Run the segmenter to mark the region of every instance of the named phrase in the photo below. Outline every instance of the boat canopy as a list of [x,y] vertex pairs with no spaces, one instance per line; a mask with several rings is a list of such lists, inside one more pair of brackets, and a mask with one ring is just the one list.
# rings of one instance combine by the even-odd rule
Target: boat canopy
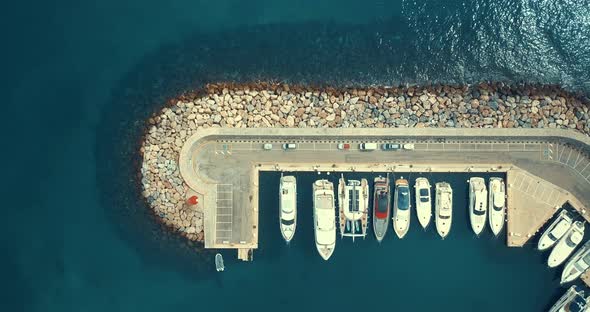
[[564,235],[569,229],[571,225],[570,221],[564,220],[560,220],[556,226],[549,232],[549,236],[552,240],[556,240]]
[[398,209],[402,210],[406,210],[409,209],[409,190],[408,186],[400,186],[398,188],[397,205]]
[[388,195],[386,192],[382,192],[378,194],[377,207],[377,211],[383,213],[387,213],[389,208],[388,201]]
[[580,243],[583,237],[579,232],[572,232],[570,236],[567,238],[566,243],[569,247],[574,248]]

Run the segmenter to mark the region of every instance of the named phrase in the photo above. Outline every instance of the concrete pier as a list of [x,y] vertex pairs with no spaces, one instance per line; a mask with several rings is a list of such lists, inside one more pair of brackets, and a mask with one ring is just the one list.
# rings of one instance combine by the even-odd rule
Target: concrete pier
[[[249,129],[212,128],[200,131],[186,141],[180,154],[179,165],[184,180],[199,196],[203,202],[205,241],[205,248],[239,248],[243,259],[245,250],[255,249],[258,245],[258,176],[260,171],[407,172],[507,172],[508,214],[508,246],[523,246],[555,212],[557,208],[568,202],[589,221],[590,215],[585,206],[590,200],[590,161],[588,154],[590,140],[587,136],[571,130],[541,129],[356,129],[349,128],[299,129]],[[414,150],[384,151],[360,151],[357,146],[362,142],[414,143]],[[284,151],[280,146],[286,142],[299,144],[297,149]],[[337,149],[337,143],[351,143],[351,149],[345,151]],[[264,143],[274,144],[271,150],[261,148]]]

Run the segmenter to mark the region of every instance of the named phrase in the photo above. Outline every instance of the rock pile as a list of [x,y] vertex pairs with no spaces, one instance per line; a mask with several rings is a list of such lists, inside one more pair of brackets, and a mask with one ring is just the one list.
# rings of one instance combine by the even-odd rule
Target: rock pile
[[316,89],[296,86],[260,84],[256,85],[208,85],[204,95],[186,95],[173,100],[172,104],[150,119],[141,151],[143,155],[142,174],[143,193],[149,205],[165,224],[185,235],[188,239],[198,241],[203,240],[203,217],[199,205],[190,205],[186,202],[189,189],[180,175],[178,164],[179,153],[186,139],[199,129],[213,127],[372,127],[380,128],[393,127],[462,127],[485,128],[572,128],[589,135],[588,106],[582,99],[559,88],[547,86],[542,87],[524,86],[518,88],[505,86],[501,84],[484,84],[472,87],[464,86],[445,86],[390,88],[337,89]]

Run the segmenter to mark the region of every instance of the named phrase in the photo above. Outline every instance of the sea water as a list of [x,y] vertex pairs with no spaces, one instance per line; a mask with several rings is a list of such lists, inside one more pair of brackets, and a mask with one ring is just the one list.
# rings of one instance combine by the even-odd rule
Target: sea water
[[[268,310],[293,310],[344,307],[421,311],[443,308],[467,311],[502,308],[506,311],[540,311],[565,290],[556,286],[558,271],[544,268],[545,257],[529,248],[507,249],[502,238],[492,238],[488,231],[477,240],[470,232],[464,210],[458,209],[451,236],[442,242],[432,230],[420,231],[414,218],[408,237],[397,241],[391,231],[380,246],[371,237],[353,243],[339,240],[333,257],[326,263],[317,256],[313,244],[309,210],[302,206],[299,228],[292,244],[287,247],[281,242],[276,221],[277,175],[264,176],[261,240],[253,263],[237,263],[233,253],[226,253],[226,272],[214,274],[213,254],[186,250],[181,239],[168,238],[151,218],[138,190],[135,164],[138,160],[136,146],[143,130],[142,120],[179,92],[215,80],[244,81],[266,80],[339,85],[392,85],[400,83],[467,83],[499,79],[508,83],[533,82],[558,84],[576,91],[588,92],[590,78],[589,1],[380,1],[273,1],[267,0],[173,1],[111,1],[87,2],[63,1],[17,1],[3,5],[0,90],[4,96],[2,130],[3,172],[2,263],[2,311],[150,311],[254,308]],[[314,177],[300,176],[301,198]],[[456,196],[460,196],[462,180],[454,184]]]
[[[500,237],[495,237],[486,222],[486,229],[478,238],[472,231],[469,220],[468,205],[468,179],[472,176],[485,177],[487,186],[490,177],[495,176],[504,178],[503,174],[411,173],[390,174],[391,186],[397,178],[408,178],[412,200],[410,231],[402,240],[397,237],[391,225],[384,240],[378,244],[371,229],[365,239],[337,238],[335,252],[328,261],[324,261],[315,250],[313,224],[312,183],[318,179],[329,179],[337,189],[339,174],[296,173],[297,181],[298,217],[296,235],[288,246],[280,236],[278,211],[280,173],[263,173],[260,178],[261,193],[260,220],[260,245],[255,254],[255,267],[284,275],[286,283],[281,287],[260,290],[287,302],[285,308],[290,311],[304,309],[310,302],[291,299],[292,294],[310,298],[325,296],[326,300],[317,300],[320,307],[338,309],[377,309],[387,306],[399,311],[427,311],[438,309],[445,311],[541,311],[547,307],[558,290],[558,270],[548,270],[544,256],[534,249],[535,238],[523,248],[510,248],[506,246],[506,226]],[[433,198],[435,182],[447,181],[453,189],[453,219],[450,234],[443,240],[436,232],[433,218],[426,230],[421,227],[416,216],[413,186],[417,177],[427,177],[431,183]],[[368,179],[372,189],[373,178],[386,173],[343,173],[346,179]]]

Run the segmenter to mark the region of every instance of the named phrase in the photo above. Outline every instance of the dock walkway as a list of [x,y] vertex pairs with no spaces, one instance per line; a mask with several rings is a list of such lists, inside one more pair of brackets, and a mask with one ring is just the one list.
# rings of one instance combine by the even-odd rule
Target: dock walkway
[[[185,181],[203,199],[205,240],[205,248],[218,248],[255,249],[258,245],[258,177],[260,171],[405,172],[507,172],[508,232],[507,245],[512,246],[523,246],[554,213],[557,208],[568,202],[590,222],[590,215],[585,206],[590,200],[590,138],[572,130],[550,129],[416,129],[290,128],[250,129],[210,128],[201,130],[187,140],[181,152],[179,161],[181,173]],[[360,151],[357,145],[362,142],[377,142],[414,143],[414,150],[386,151]],[[298,143],[297,149],[285,151],[280,147],[285,142]],[[351,149],[346,151],[338,150],[337,143],[351,143]],[[262,148],[263,143],[273,143],[273,148],[267,151]]]

